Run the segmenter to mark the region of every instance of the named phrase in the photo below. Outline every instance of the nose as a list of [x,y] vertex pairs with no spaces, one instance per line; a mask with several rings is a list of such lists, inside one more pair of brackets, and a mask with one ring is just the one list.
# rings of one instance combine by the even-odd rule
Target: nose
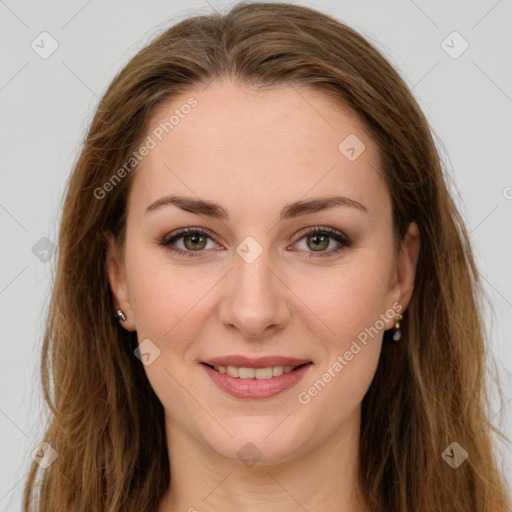
[[230,329],[238,329],[245,338],[255,340],[260,340],[284,328],[291,316],[287,297],[288,289],[278,275],[270,266],[265,251],[254,261],[249,263],[237,255],[234,258],[234,269],[228,273],[219,313],[220,321]]

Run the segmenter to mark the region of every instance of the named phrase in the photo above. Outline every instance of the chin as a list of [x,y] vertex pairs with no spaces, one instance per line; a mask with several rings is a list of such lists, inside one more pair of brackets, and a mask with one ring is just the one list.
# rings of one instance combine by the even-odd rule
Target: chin
[[203,441],[210,445],[211,449],[221,456],[231,460],[237,460],[249,468],[255,465],[274,465],[287,462],[292,460],[306,450],[307,439],[300,439],[306,433],[302,429],[302,436],[298,435],[300,429],[298,425],[294,425],[289,416],[283,423],[284,416],[278,418],[269,416],[264,419],[259,418],[256,423],[252,418],[241,419],[234,424],[225,426],[233,437],[226,434],[212,438],[211,434]]

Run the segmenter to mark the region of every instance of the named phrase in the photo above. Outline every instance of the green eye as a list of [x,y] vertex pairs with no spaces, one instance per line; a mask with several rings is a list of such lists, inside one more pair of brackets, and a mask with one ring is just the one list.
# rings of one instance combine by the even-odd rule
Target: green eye
[[[342,233],[332,228],[317,226],[313,228],[308,228],[300,232],[299,235],[303,235],[299,242],[304,238],[306,241],[306,247],[312,251],[305,251],[304,257],[306,258],[325,257],[333,255],[338,253],[347,247],[351,247],[351,240]],[[329,246],[332,239],[337,243],[337,246],[330,250],[326,250]]]
[[187,249],[192,250],[199,250],[203,249],[206,245],[207,237],[203,235],[197,234],[188,234],[179,238],[183,238],[184,244]]
[[311,240],[313,244],[314,245],[309,247],[312,247],[314,251],[318,250],[322,251],[328,248],[330,239],[330,237],[325,235],[320,235],[316,234],[314,235],[306,237],[308,245]]
[[[202,256],[203,250],[206,248],[208,241],[211,237],[207,231],[201,228],[184,228],[175,233],[165,237],[162,241],[159,242],[159,245],[163,246],[176,253],[190,257],[195,257]],[[184,249],[175,246],[175,243],[182,238]]]
[[[298,233],[299,238],[295,245],[305,239],[306,245],[304,257],[309,258],[330,256],[338,253],[352,244],[349,238],[342,233],[332,228],[327,227],[316,226],[312,228],[307,228]],[[207,248],[208,240],[214,240],[209,232],[202,228],[184,228],[166,237],[159,242],[159,244],[178,254],[190,257],[201,257]],[[175,243],[182,239],[183,248],[176,247]],[[337,245],[333,249],[327,250],[333,240]]]

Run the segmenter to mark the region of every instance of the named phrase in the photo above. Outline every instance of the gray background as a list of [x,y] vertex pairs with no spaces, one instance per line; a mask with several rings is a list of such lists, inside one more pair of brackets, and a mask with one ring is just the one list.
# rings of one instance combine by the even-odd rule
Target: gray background
[[[33,449],[41,442],[45,415],[39,385],[39,358],[45,313],[52,275],[51,243],[56,241],[62,194],[82,137],[101,94],[116,73],[158,31],[194,12],[210,13],[213,9],[225,10],[229,3],[198,1],[149,2],[84,0],[35,2],[0,0],[0,124],[1,158],[0,221],[1,236],[0,287],[1,342],[0,453],[0,511],[19,511],[21,491]],[[512,0],[488,0],[457,2],[414,0],[380,1],[319,1],[297,2],[332,14],[369,38],[395,65],[412,89],[431,123],[448,171],[452,188],[467,224],[488,295],[485,314],[492,349],[503,388],[503,398],[493,393],[493,422],[512,438],[512,273],[510,269],[512,230],[510,221],[512,213],[512,70],[510,52],[512,45]],[[512,456],[510,448],[498,441],[497,448],[507,476],[512,481]],[[33,41],[40,53],[51,49],[49,36],[39,36],[46,30],[58,44],[57,50],[45,59],[31,47]],[[461,55],[465,39],[469,46]],[[456,30],[462,37],[451,35]]]

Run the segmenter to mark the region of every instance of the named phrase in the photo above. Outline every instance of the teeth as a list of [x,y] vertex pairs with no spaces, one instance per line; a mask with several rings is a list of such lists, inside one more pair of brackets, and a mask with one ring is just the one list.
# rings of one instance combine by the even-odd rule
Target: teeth
[[239,368],[237,367],[231,366],[227,366],[227,374],[232,377],[239,377]]
[[215,370],[219,371],[220,373],[230,375],[228,376],[244,379],[251,379],[255,378],[261,380],[269,379],[280,376],[284,373],[289,373],[294,370],[297,366],[278,366],[262,368],[253,368],[229,366],[214,366]]
[[272,367],[269,367],[265,368],[261,368],[255,369],[255,378],[258,379],[269,379],[273,377]]
[[255,369],[253,368],[247,368],[241,367],[237,369],[238,374],[238,378],[245,379],[254,378],[255,374]]
[[276,366],[272,368],[272,373],[274,377],[282,375],[284,372],[284,367],[278,366]]

